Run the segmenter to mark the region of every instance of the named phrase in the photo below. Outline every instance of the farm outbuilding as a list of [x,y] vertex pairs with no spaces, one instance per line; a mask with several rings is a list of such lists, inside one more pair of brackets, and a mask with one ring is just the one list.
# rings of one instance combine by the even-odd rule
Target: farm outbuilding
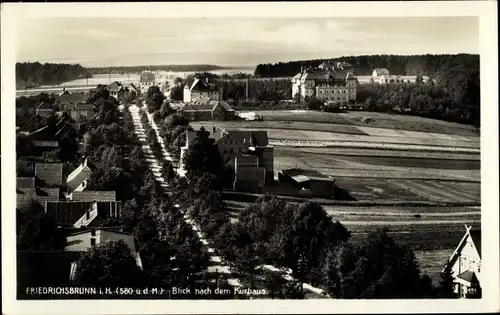
[[309,191],[311,195],[315,196],[324,197],[330,198],[334,196],[335,186],[334,179],[317,171],[313,170],[308,170],[296,168],[291,169],[283,170],[278,174],[279,182],[288,183],[302,190]]

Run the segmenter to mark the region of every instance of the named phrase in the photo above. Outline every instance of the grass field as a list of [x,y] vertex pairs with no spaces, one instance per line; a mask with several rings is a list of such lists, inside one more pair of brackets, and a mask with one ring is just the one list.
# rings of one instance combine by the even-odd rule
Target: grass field
[[365,132],[354,126],[338,124],[322,124],[306,122],[282,121],[277,122],[273,121],[225,121],[221,122],[205,121],[201,121],[197,122],[192,122],[190,125],[195,129],[199,129],[202,125],[205,129],[210,130],[215,126],[227,128],[233,128],[237,129],[241,128],[262,129],[271,129],[279,127],[280,129],[287,130],[317,131],[347,134],[367,135]]
[[[255,112],[263,116],[264,120],[279,121],[289,121],[336,124],[343,124],[368,127],[384,128],[445,134],[455,135],[469,137],[478,137],[476,129],[472,126],[465,125],[426,118],[404,115],[396,115],[381,113],[365,112],[332,113],[309,111],[257,111]],[[368,117],[374,120],[369,123],[365,123],[360,120],[364,117]]]

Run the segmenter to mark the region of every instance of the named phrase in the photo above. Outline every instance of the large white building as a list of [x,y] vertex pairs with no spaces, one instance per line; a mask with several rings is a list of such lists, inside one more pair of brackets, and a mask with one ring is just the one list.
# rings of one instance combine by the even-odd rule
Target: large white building
[[313,69],[303,70],[292,78],[292,95],[295,97],[298,93],[302,100],[314,96],[328,103],[345,104],[356,101],[356,93],[357,81],[353,74],[353,70],[351,66],[346,70],[340,69],[337,67],[328,68],[327,64],[321,64],[320,67]]
[[141,73],[140,78],[139,86],[140,88],[141,94],[145,94],[150,87],[154,85],[155,85],[155,77],[154,73],[145,71]]

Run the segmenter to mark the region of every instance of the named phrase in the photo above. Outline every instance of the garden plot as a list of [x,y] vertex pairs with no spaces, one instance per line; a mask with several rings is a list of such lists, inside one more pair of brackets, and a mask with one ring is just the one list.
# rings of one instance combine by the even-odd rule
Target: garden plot
[[411,131],[398,129],[378,128],[372,127],[356,126],[359,130],[368,135],[374,136],[391,137],[403,137],[423,139],[435,139],[449,141],[468,141],[479,142],[479,136],[462,136],[456,135],[435,133],[429,132]]
[[[350,112],[337,114],[354,125],[380,128],[384,128],[414,131],[427,132],[441,134],[446,134],[470,137],[478,137],[479,135],[475,128],[473,126],[439,120],[415,116],[370,112]],[[364,117],[370,118],[373,120],[368,124],[361,121]]]
[[456,183],[452,182],[438,181],[432,181],[428,180],[424,181],[414,180],[391,180],[390,182],[396,185],[422,197],[430,201],[445,202],[480,202],[480,195],[477,194],[477,188],[472,188],[475,186],[480,186],[480,184],[468,183],[465,186],[464,183],[460,183],[462,187],[472,187],[470,193],[463,190],[459,190],[455,188]]

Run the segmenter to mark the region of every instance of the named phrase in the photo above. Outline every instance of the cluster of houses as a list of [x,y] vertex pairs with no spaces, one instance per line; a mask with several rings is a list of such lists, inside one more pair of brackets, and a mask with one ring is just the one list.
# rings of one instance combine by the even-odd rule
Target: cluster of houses
[[[67,244],[64,251],[18,251],[18,268],[19,274],[18,283],[22,286],[45,285],[70,285],[78,267],[75,263],[79,258],[80,253],[99,244],[114,240],[123,240],[130,247],[132,254],[136,257],[137,265],[142,267],[139,255],[136,250],[133,236],[122,232],[121,227],[117,223],[121,216],[121,201],[117,201],[115,191],[102,191],[88,190],[88,183],[93,169],[86,158],[78,165],[61,162],[55,152],[60,151],[66,137],[78,142],[80,122],[95,118],[94,105],[85,103],[89,95],[71,94],[65,91],[57,96],[54,105],[43,103],[38,106],[36,114],[17,130],[18,141],[22,141],[31,148],[17,154],[18,165],[22,165],[22,171],[16,175],[16,209],[22,215],[33,215],[32,211],[42,211],[53,218],[58,228],[62,230],[67,237]],[[50,274],[42,283],[33,283],[41,277],[29,277],[34,273]],[[33,261],[46,261],[50,266],[42,264],[34,264]],[[76,160],[82,154],[77,152]]]
[[183,101],[184,103],[178,111],[178,114],[189,119],[190,121],[233,120],[237,117],[236,113],[227,102],[223,100],[223,92],[221,84],[215,80],[211,80],[207,77],[202,79],[196,78],[190,86],[185,85],[183,92]]
[[[237,191],[261,193],[270,192],[294,196],[312,196],[333,198],[335,190],[335,183],[333,178],[312,170],[306,170],[297,168],[281,170],[275,173],[274,166],[274,148],[269,143],[267,131],[263,130],[242,130],[223,128],[214,126],[211,130],[207,130],[215,141],[224,163],[231,171],[228,188]],[[181,163],[196,135],[196,131],[187,131],[185,145],[181,149]],[[183,164],[179,168],[184,169]]]

